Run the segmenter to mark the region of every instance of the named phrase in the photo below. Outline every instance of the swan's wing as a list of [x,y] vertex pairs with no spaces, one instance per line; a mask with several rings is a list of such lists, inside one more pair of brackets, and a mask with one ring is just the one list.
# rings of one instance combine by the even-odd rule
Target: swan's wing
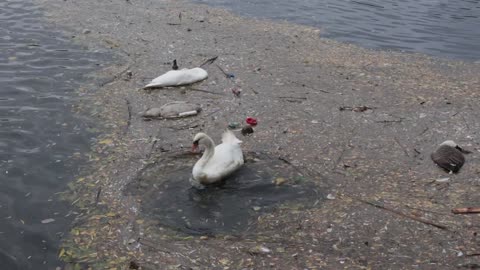
[[171,70],[160,76],[151,81],[145,88],[157,87],[176,86],[194,83],[206,79],[208,76],[208,72],[201,68],[193,68],[191,69]]
[[204,168],[204,172],[211,176],[215,178],[219,177],[222,178],[228,175],[242,166],[244,162],[243,155],[239,144],[219,144],[215,149],[215,153],[213,157],[207,163]]
[[243,142],[237,138],[232,131],[228,130],[226,130],[222,135],[222,143],[225,144],[239,144]]
[[179,74],[179,72],[182,72],[182,70],[171,70],[154,79],[148,84],[144,88],[159,87],[169,86],[172,85],[175,81]]

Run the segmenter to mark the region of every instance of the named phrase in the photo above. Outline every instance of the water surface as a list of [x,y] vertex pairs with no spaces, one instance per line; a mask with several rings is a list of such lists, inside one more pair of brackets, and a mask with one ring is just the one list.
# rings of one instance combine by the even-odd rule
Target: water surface
[[312,180],[291,165],[265,154],[250,152],[246,154],[247,160],[245,165],[221,183],[207,186],[203,189],[195,189],[189,182],[193,164],[197,161],[198,157],[169,158],[152,164],[141,171],[138,178],[128,185],[125,191],[127,195],[135,196],[142,204],[142,214],[157,221],[159,225],[170,228],[184,233],[198,235],[213,235],[221,233],[245,233],[254,232],[256,220],[260,214],[271,212],[281,207],[291,207],[292,202],[297,207],[313,207],[322,203],[326,197],[325,193],[326,189],[314,184]]
[[89,126],[82,120],[73,116],[71,109],[74,102],[74,91],[84,79],[83,75],[93,70],[103,57],[100,53],[87,52],[87,49],[72,45],[71,37],[66,37],[50,28],[43,22],[41,10],[28,0],[0,1],[0,173],[0,261],[1,269],[53,269],[60,264],[57,259],[59,242],[65,232],[69,230],[68,223],[73,216],[69,205],[58,202],[55,193],[66,190],[66,184],[74,178],[83,160],[82,156],[89,148],[92,134],[88,132]]
[[227,8],[244,15],[256,17],[291,21],[297,23],[318,27],[324,30],[322,36],[353,43],[372,48],[389,49],[411,52],[419,52],[437,56],[470,60],[480,60],[480,0],[465,0],[461,1],[439,0],[406,0],[402,1],[388,0],[266,0],[245,1],[225,0],[195,0],[193,1]]

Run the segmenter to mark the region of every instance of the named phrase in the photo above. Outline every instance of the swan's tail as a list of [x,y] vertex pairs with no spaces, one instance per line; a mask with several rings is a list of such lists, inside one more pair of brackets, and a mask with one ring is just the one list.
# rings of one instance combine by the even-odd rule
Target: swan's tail
[[223,133],[222,138],[222,142],[224,143],[235,144],[239,144],[243,142],[237,138],[232,131],[228,130],[227,130]]

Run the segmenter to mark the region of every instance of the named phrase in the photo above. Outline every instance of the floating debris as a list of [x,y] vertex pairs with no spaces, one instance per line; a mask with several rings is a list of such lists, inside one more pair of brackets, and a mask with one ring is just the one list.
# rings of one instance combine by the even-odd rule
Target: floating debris
[[244,136],[250,135],[250,134],[254,133],[254,131],[252,127],[253,126],[247,125],[243,127],[241,131],[241,134]]
[[46,224],[51,223],[55,221],[55,219],[51,218],[47,218],[49,219],[45,219],[41,221],[42,224]]
[[372,110],[374,109],[373,107],[363,106],[352,107],[348,106],[342,106],[338,108],[340,109],[338,110],[343,111],[349,110],[348,111],[360,112],[364,112],[368,110]]
[[237,87],[233,87],[231,90],[235,97],[240,97],[241,93],[242,93],[242,89],[241,89]]
[[282,185],[288,181],[286,179],[282,177],[277,177],[279,178],[274,179],[273,183],[278,186]]
[[192,116],[198,114],[201,110],[201,106],[197,104],[194,104],[182,101],[175,101],[166,104],[159,108],[151,108],[145,111],[142,115],[145,119],[160,118],[178,118]]
[[448,182],[450,178],[446,177],[448,178],[440,178],[435,180],[435,182],[440,183],[444,183]]
[[268,248],[264,246],[256,246],[250,249],[249,248],[249,253],[253,255],[262,255],[271,253],[271,250]]
[[336,199],[336,197],[332,194],[328,194],[327,197],[327,199],[332,200]]
[[236,122],[231,122],[228,124],[228,128],[231,129],[235,129],[239,127],[240,125],[240,123]]
[[247,117],[246,119],[246,123],[252,126],[256,126],[257,124],[257,119],[252,117]]

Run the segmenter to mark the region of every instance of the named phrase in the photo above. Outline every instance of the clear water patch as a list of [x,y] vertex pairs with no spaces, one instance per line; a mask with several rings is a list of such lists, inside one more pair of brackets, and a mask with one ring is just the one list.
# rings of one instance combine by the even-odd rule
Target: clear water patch
[[160,226],[167,227],[184,233],[198,235],[212,235],[224,233],[240,233],[255,230],[255,222],[258,216],[293,203],[297,207],[313,207],[321,202],[326,196],[325,189],[320,187],[310,178],[293,166],[277,158],[273,158],[264,154],[248,153],[243,167],[221,183],[209,186],[201,190],[192,187],[189,181],[193,165],[198,157],[191,155],[183,155],[156,162],[148,166],[140,172],[137,178],[126,187],[125,194],[129,196],[135,196],[141,203],[141,212],[146,218],[156,220]]

